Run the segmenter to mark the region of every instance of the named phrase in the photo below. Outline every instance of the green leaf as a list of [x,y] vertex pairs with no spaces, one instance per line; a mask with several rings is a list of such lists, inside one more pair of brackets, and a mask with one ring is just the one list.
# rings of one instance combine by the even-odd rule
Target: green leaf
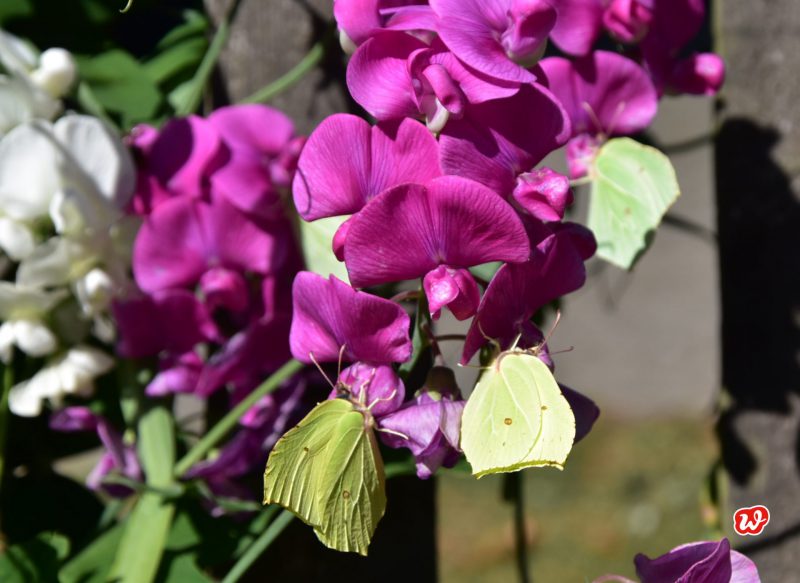
[[343,222],[349,219],[349,215],[345,216],[325,218],[309,222],[300,220],[299,225],[303,250],[307,269],[326,277],[332,274],[346,282],[349,282],[345,265],[336,258],[332,250],[332,241],[334,235]]
[[115,49],[91,58],[78,60],[81,78],[90,87],[95,98],[104,109],[120,116],[124,129],[137,123],[151,120],[156,114],[162,102],[161,94],[143,66],[138,63],[128,52]]
[[[151,491],[147,491],[140,497],[127,522],[111,571],[111,579],[118,578],[120,583],[149,583],[153,581],[158,570],[171,527],[175,509],[174,505],[165,501],[163,497]],[[172,415],[167,408],[160,406],[151,409],[144,414],[139,423],[138,451],[147,479],[147,484],[155,488],[169,488],[174,485],[173,472],[175,461],[175,435]]]
[[144,69],[153,83],[158,84],[166,83],[176,77],[194,70],[199,64],[207,48],[208,44],[204,38],[191,38],[155,56],[144,64]]
[[62,568],[59,574],[61,583],[105,583],[109,571],[111,567],[115,552],[120,542],[124,528],[124,524],[118,524],[94,540]]
[[27,583],[33,581],[40,583],[59,583],[58,574],[59,560],[69,552],[69,540],[64,536],[54,533],[45,533],[27,542],[9,547],[0,557],[0,580],[4,583]]
[[587,226],[594,232],[598,245],[598,256],[624,269],[630,269],[647,248],[664,215],[681,193],[674,170],[668,158],[659,151],[628,138],[617,138],[609,141],[599,151],[592,169],[592,195]]
[[427,349],[429,344],[428,336],[422,328],[423,325],[430,325],[430,314],[426,294],[420,289],[414,322],[414,328],[412,334],[412,355],[410,359],[399,366],[399,373],[402,378],[407,380],[417,364],[423,351]]

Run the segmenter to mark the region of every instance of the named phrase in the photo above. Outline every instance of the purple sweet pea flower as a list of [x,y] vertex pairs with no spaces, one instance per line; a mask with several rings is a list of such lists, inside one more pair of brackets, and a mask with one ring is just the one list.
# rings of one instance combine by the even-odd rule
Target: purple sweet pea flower
[[429,181],[426,185],[412,184],[403,185],[385,192],[373,200],[352,219],[345,246],[345,261],[352,284],[357,288],[422,277],[442,265],[455,269],[468,267],[494,261],[520,262],[526,260],[530,252],[528,239],[521,221],[511,206],[498,195],[477,182],[454,176],[445,176]]
[[574,439],[574,443],[578,443],[589,433],[600,414],[600,409],[593,401],[584,395],[568,387],[558,384],[575,417],[576,431]]
[[745,556],[731,549],[727,537],[717,542],[698,542],[682,545],[655,559],[651,559],[640,553],[634,559],[638,576],[642,583],[760,583],[760,578],[755,564]]
[[438,320],[441,314],[441,309],[446,306],[458,320],[464,320],[474,315],[480,301],[480,291],[474,279],[466,269],[454,269],[441,265],[439,267],[427,273],[423,281],[423,287],[429,302],[429,308],[433,319]]
[[89,409],[85,407],[68,407],[53,414],[50,419],[50,428],[56,431],[66,432],[83,431],[96,431],[101,442],[106,450],[86,480],[87,487],[95,491],[102,489],[112,497],[126,497],[132,493],[129,487],[112,484],[105,484],[103,480],[110,473],[115,472],[135,481],[142,481],[142,473],[135,448],[124,443],[121,434],[103,417],[95,414]]
[[559,221],[564,218],[565,209],[574,202],[568,177],[546,167],[540,169],[520,175],[512,195],[516,202],[531,215],[543,221]]
[[252,104],[226,107],[215,110],[208,118],[208,123],[215,128],[230,151],[230,156],[227,162],[210,176],[213,191],[222,195],[242,210],[266,217],[274,216],[282,211],[278,188],[288,188],[291,183],[299,153],[305,138],[295,138],[293,124],[282,112],[263,105]]
[[357,291],[333,275],[329,280],[310,272],[301,272],[295,278],[293,288],[294,305],[290,336],[291,352],[295,358],[308,364],[313,362],[311,356],[319,362],[338,362],[340,349],[344,347],[343,358],[350,362],[362,361],[377,364],[386,364],[406,361],[411,356],[412,347],[409,335],[410,318],[400,306],[388,300],[362,292]]
[[[394,412],[401,406],[405,398],[405,386],[390,365],[372,365],[359,362],[341,371],[338,380],[338,384],[348,390],[352,398],[366,407],[371,407],[370,412],[377,419]],[[341,395],[341,390],[337,388],[330,393],[329,399],[336,398]]]
[[390,447],[397,448],[404,447],[410,449],[416,460],[417,476],[422,479],[430,478],[439,467],[452,467],[458,461],[460,454],[459,444],[461,419],[465,402],[461,397],[452,370],[442,367],[434,367],[429,373],[425,385],[412,400],[406,403],[398,410],[378,420],[378,428],[386,431],[380,432],[381,440]]
[[557,12],[557,20],[550,37],[558,47],[567,54],[582,56],[589,53],[602,32],[604,7],[602,0],[554,0],[554,6]]
[[435,139],[422,124],[408,119],[399,123],[379,124],[373,127],[359,117],[345,114],[336,114],[323,121],[310,136],[301,154],[293,186],[294,202],[300,216],[309,222],[321,218],[356,213],[371,199],[388,188],[408,182],[425,182],[442,174],[437,159],[438,147]]
[[436,22],[435,15],[425,0],[334,0],[334,15],[341,32],[342,47],[349,53],[373,36],[384,30],[409,31],[419,35],[432,37]]
[[705,17],[705,0],[654,0],[652,22],[648,33],[641,42],[642,56],[659,92],[667,91],[711,95],[716,93],[724,80],[725,71],[724,62],[717,54],[695,54],[685,58],[681,56],[682,50],[699,32]]
[[524,67],[533,66],[541,56],[546,46],[546,39],[556,22],[556,12],[548,0],[431,0],[431,6],[437,16],[436,28],[443,42],[460,60],[491,77],[501,80],[528,83],[536,79],[536,75]]
[[442,168],[446,174],[452,174],[478,181],[504,196],[510,195],[516,184],[518,174],[529,171],[547,155],[567,142],[571,135],[571,126],[568,114],[559,101],[549,90],[539,85],[523,85],[519,92],[508,98],[467,106],[462,119],[451,119],[442,132],[440,139],[440,151]]
[[586,275],[584,262],[595,253],[596,245],[591,232],[577,224],[565,223],[541,228],[548,234],[539,241],[532,253],[530,260],[524,263],[503,265],[496,273],[485,292],[475,317],[468,332],[463,351],[461,363],[466,365],[472,357],[487,341],[487,337],[494,339],[504,348],[509,347],[519,333],[527,331],[530,318],[543,306],[553,300],[581,287],[585,281]]
[[358,103],[379,120],[400,119],[406,117],[418,117],[424,119],[433,132],[440,132],[450,117],[457,118],[462,117],[466,103],[477,103],[511,96],[519,90],[519,83],[495,80],[462,64],[437,38],[430,46],[404,33],[384,32],[370,39],[357,50],[348,64],[347,81],[351,95]]
[[159,362],[160,371],[145,388],[145,394],[151,397],[156,397],[179,393],[193,393],[197,387],[204,364],[199,355],[192,351],[176,356],[168,355]]
[[581,176],[574,174],[588,166],[587,161],[593,158],[592,146],[595,141],[586,137],[603,139],[610,136],[635,134],[649,125],[657,113],[658,97],[652,82],[644,70],[635,62],[618,54],[604,51],[595,51],[586,57],[573,60],[555,57],[545,59],[540,63],[547,76],[550,89],[558,98],[569,114],[572,124],[572,137],[579,141],[567,149],[571,170],[574,178]]
[[654,0],[612,0],[607,6],[603,15],[603,24],[613,37],[621,42],[629,44],[639,42],[646,34],[653,19],[653,10]]
[[157,292],[148,296],[141,296],[115,302],[113,306],[113,314],[119,329],[119,339],[118,350],[121,355],[130,358],[140,358],[157,355],[164,350],[175,355],[190,351],[195,345],[216,338],[219,334],[206,308],[190,291],[178,289]]
[[238,272],[249,272],[266,275],[276,271],[286,257],[287,249],[283,243],[288,235],[288,226],[282,222],[267,222],[246,214],[222,197],[214,197],[210,201],[182,197],[170,200],[160,205],[146,219],[134,244],[133,267],[136,280],[142,290],[150,293],[170,288],[194,286],[208,270],[219,267]]

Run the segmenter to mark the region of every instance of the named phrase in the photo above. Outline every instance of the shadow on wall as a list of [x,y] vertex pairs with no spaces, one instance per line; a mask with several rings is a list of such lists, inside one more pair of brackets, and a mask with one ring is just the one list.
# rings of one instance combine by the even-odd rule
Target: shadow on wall
[[[779,451],[754,451],[753,436],[764,443],[779,443],[784,419],[789,423],[787,442],[797,443],[797,427],[792,426],[793,405],[800,393],[800,230],[800,204],[793,193],[791,179],[771,157],[781,137],[773,128],[759,126],[745,119],[731,118],[723,124],[716,141],[716,165],[722,313],[722,352],[723,384],[731,398],[731,405],[721,414],[717,429],[721,441],[723,462],[737,488],[752,488],[759,470],[769,468],[771,475],[765,481],[784,484],[789,491],[800,483],[800,452],[796,448],[793,467],[787,467]],[[788,528],[768,539],[759,540],[754,552],[775,545],[800,532],[800,526]],[[750,412],[772,414],[766,420],[753,422],[745,419]]]

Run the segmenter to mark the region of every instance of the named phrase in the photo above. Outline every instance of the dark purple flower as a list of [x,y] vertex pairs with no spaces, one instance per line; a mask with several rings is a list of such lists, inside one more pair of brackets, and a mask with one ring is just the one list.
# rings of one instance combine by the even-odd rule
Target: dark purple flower
[[450,118],[462,117],[466,103],[477,103],[511,96],[519,90],[519,83],[495,80],[464,65],[438,40],[429,45],[404,33],[386,32],[371,38],[358,49],[348,64],[347,81],[350,92],[355,100],[379,120],[400,119],[404,117],[416,117],[424,119],[431,131],[439,132]]
[[596,247],[592,233],[577,224],[565,223],[539,228],[547,234],[538,241],[529,261],[524,263],[503,265],[496,273],[485,292],[466,339],[461,360],[462,364],[468,363],[472,356],[491,338],[495,340],[504,348],[508,348],[518,335],[526,331],[530,318],[542,307],[551,301],[581,287],[585,281],[586,275],[584,261],[594,254]]
[[112,473],[117,473],[133,481],[142,481],[142,473],[135,449],[132,445],[125,444],[120,433],[103,417],[95,414],[89,409],[85,407],[68,407],[53,414],[50,419],[50,426],[52,430],[65,432],[82,431],[96,431],[105,451],[95,467],[87,478],[86,483],[89,488],[93,490],[102,489],[112,496],[117,497],[126,497],[132,493],[131,489],[125,486],[104,483],[105,477]]
[[191,351],[195,345],[218,337],[218,332],[205,306],[189,291],[181,289],[175,289],[156,292],[152,295],[136,297],[113,303],[113,312],[119,331],[118,351],[124,356],[130,358],[139,358],[158,355],[162,351],[179,354]]
[[407,182],[425,182],[442,174],[437,158],[438,148],[435,139],[423,125],[413,120],[405,120],[401,123],[379,124],[373,127],[359,117],[345,114],[336,114],[323,121],[310,136],[301,154],[293,186],[295,206],[303,219],[310,221],[325,217],[357,213],[368,201],[388,188]]
[[176,356],[167,354],[159,363],[160,371],[145,388],[145,394],[151,397],[156,397],[179,393],[194,393],[197,387],[204,364],[199,355],[192,350]]
[[545,49],[547,37],[556,22],[556,12],[548,0],[431,0],[431,6],[437,16],[436,30],[448,48],[462,61],[491,77],[502,80],[526,83],[534,81],[537,77],[525,67],[534,65]]
[[404,447],[410,449],[416,460],[417,474],[419,478],[426,479],[433,475],[439,467],[453,467],[460,457],[459,445],[461,418],[465,402],[461,397],[452,370],[442,367],[434,367],[429,373],[425,385],[412,400],[406,403],[398,410],[378,420],[378,426],[382,441],[390,447],[397,448]]
[[446,174],[453,174],[478,181],[504,196],[510,195],[514,188],[518,174],[530,171],[548,154],[566,143],[571,135],[571,125],[568,115],[557,98],[547,89],[539,85],[523,85],[519,92],[508,98],[467,106],[462,119],[451,119],[442,132],[440,139],[440,151],[442,168]]
[[729,540],[725,538],[717,542],[698,542],[682,545],[655,559],[651,559],[640,553],[634,559],[638,576],[642,583],[760,583],[760,578],[755,564],[741,553],[731,550]]
[[[347,390],[353,399],[359,402],[365,407],[369,407],[372,414],[375,418],[380,418],[397,410],[402,404],[405,398],[405,388],[403,382],[389,365],[372,365],[359,362],[341,371],[338,380],[339,386]],[[335,398],[341,394],[341,389],[337,388],[332,391],[328,398]]]
[[573,203],[573,199],[569,179],[565,176],[546,167],[522,174],[517,179],[516,187],[513,192],[513,198],[520,206],[533,216],[543,221],[559,221],[563,219],[566,208]]
[[388,300],[362,292],[357,291],[332,275],[329,280],[310,272],[301,272],[295,278],[293,288],[294,305],[290,336],[291,351],[295,358],[309,364],[313,362],[312,357],[319,362],[337,362],[341,350],[344,346],[343,358],[350,362],[362,361],[374,364],[386,364],[406,361],[411,355],[412,347],[409,335],[410,318],[400,306]]
[[208,201],[184,197],[172,199],[160,205],[147,217],[135,241],[133,257],[133,269],[136,280],[142,290],[149,293],[165,289],[194,286],[208,270],[220,267],[240,273],[251,272],[265,276],[278,269],[286,257],[289,237],[289,227],[281,221],[267,222],[246,214],[225,199],[215,197]]
[[578,442],[588,435],[600,414],[600,410],[596,404],[590,399],[577,391],[563,385],[559,385],[560,388],[575,416],[576,432],[574,439],[574,443]]
[[454,176],[445,176],[429,181],[426,185],[412,184],[403,185],[385,192],[373,200],[352,219],[345,245],[345,261],[352,285],[362,287],[422,277],[442,265],[455,269],[468,267],[494,261],[525,262],[530,252],[528,240],[519,217],[505,200],[477,182]]

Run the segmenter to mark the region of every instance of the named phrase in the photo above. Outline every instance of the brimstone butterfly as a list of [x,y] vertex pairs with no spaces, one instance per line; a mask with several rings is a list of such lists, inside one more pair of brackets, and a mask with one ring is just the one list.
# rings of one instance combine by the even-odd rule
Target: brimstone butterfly
[[477,478],[488,474],[518,471],[527,467],[554,466],[561,470],[572,447],[576,431],[574,414],[548,367],[531,351],[513,349],[500,354],[484,373],[467,402],[463,413],[461,431],[461,447]]
[[264,504],[276,503],[286,508],[312,527],[321,542],[332,549],[365,555],[377,524],[383,515],[386,505],[384,469],[372,426],[374,422],[368,410],[362,412],[347,398],[338,398],[319,403],[300,423],[285,434],[275,445],[269,457],[264,476]]

